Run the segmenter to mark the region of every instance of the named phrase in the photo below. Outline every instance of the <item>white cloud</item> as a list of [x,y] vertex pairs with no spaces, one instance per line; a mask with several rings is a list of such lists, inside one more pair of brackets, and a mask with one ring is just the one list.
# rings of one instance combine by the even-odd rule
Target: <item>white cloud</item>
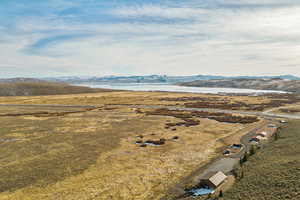
[[190,19],[197,16],[204,14],[206,14],[208,11],[204,9],[197,8],[183,7],[164,7],[156,5],[150,4],[147,5],[137,6],[121,7],[117,9],[111,10],[111,14],[117,15],[121,17],[135,17],[133,18],[142,17],[155,17],[173,19]]
[[[296,68],[300,63],[300,32],[299,28],[300,7],[283,7],[256,9],[228,9],[223,8],[209,9],[185,7],[169,7],[150,4],[137,7],[121,7],[110,12],[111,15],[129,19],[129,21],[114,23],[70,23],[54,16],[39,19],[33,18],[25,18],[17,24],[18,34],[6,34],[6,43],[0,43],[0,48],[7,50],[0,55],[1,66],[12,66],[11,70],[15,70],[15,66],[20,66],[44,76],[48,74],[83,75],[110,75],[119,72],[124,74],[128,68],[128,73],[143,74],[215,74],[238,75],[286,74],[290,73],[300,75],[300,70]],[[81,38],[60,41],[51,45],[46,45],[39,49],[39,55],[22,53],[23,50],[43,39],[74,33],[83,33],[92,35]],[[246,0],[236,1],[230,0],[231,3],[277,4],[276,1],[250,1]],[[150,18],[174,19],[174,23],[156,23]],[[150,19],[146,22],[134,21],[145,17]],[[5,35],[0,28],[1,38]],[[61,57],[53,57],[53,55],[64,55]]]
[[299,1],[297,0],[222,0],[223,3],[232,3],[242,5],[248,4],[249,5],[282,5],[282,4],[286,5],[290,5],[299,4]]

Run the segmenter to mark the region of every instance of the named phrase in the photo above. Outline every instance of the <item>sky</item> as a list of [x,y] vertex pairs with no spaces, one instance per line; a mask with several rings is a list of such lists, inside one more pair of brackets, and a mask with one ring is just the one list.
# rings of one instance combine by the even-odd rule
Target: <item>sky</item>
[[90,76],[125,75],[147,75],[151,74],[172,75],[194,75],[199,74],[222,75],[275,75],[290,74],[300,76],[300,0],[294,0],[125,0],[0,0],[0,78],[19,77]]

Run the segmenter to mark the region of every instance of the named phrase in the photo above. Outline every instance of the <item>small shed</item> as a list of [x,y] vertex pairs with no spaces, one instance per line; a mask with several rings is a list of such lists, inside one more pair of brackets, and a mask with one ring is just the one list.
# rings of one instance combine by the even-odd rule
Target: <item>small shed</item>
[[201,183],[206,185],[210,188],[215,189],[221,185],[226,179],[227,177],[223,172],[219,171],[217,172],[210,172],[203,176],[201,180]]

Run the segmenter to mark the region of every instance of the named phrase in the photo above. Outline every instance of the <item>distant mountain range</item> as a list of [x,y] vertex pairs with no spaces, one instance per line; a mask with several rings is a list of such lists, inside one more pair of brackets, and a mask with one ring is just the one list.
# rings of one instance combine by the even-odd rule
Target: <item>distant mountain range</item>
[[21,83],[30,82],[32,83],[41,82],[44,80],[32,78],[27,78],[17,77],[19,78],[14,78],[0,79],[0,83],[17,83],[15,82]]
[[35,83],[35,85],[41,85],[53,82],[67,84],[85,84],[94,83],[98,84],[125,83],[157,83],[174,84],[183,86],[204,87],[238,88],[250,89],[267,90],[276,90],[300,93],[300,78],[292,75],[272,76],[238,76],[234,77],[218,76],[206,75],[184,76],[177,76],[155,75],[150,75],[146,76],[118,76],[96,77],[71,77],[42,78],[38,79],[30,78],[20,78],[0,79],[0,83]]
[[147,76],[117,76],[95,77],[76,77],[70,76],[71,77],[44,78],[40,79],[42,80],[59,82],[72,83],[127,83],[166,83],[171,84],[201,80],[205,80],[226,79],[272,79],[274,78],[292,80],[300,80],[300,78],[292,75],[272,76],[238,76],[234,77],[220,76],[206,75],[184,76],[177,76],[155,75],[149,75]]
[[179,83],[177,84],[181,86],[199,87],[220,88],[237,88],[248,89],[267,90],[282,91],[291,92],[295,93],[300,94],[300,80],[296,80],[277,78],[254,78],[250,79],[241,78],[237,79],[228,79],[206,80],[198,80],[189,82]]

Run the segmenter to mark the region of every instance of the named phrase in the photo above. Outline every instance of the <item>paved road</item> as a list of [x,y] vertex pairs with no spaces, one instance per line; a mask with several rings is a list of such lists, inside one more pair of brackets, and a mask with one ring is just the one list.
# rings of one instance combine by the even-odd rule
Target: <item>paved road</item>
[[254,128],[246,133],[246,134],[241,137],[240,142],[242,145],[243,143],[243,149],[238,153],[234,154],[228,157],[233,158],[237,158],[239,159],[243,157],[245,153],[249,151],[251,147],[251,143],[250,145],[249,140],[255,135],[256,135],[258,130],[266,126],[267,126],[268,123],[272,123],[268,121],[259,126]]
[[[172,198],[174,200],[179,200],[184,199],[188,196],[185,191],[184,188],[187,183],[192,183],[190,182],[197,184],[193,181],[196,179],[198,183],[201,178],[207,174],[212,171],[221,171],[226,174],[227,174],[231,173],[234,168],[239,164],[240,159],[244,156],[245,152],[250,150],[251,144],[249,143],[249,139],[254,135],[255,135],[257,131],[265,126],[270,122],[266,120],[266,122],[259,126],[251,130],[241,138],[241,143],[244,147],[239,153],[231,155],[227,157],[221,157],[216,159],[210,163],[201,168],[197,169],[195,172],[173,188],[172,191],[176,192],[176,197]],[[167,198],[165,197],[160,200],[166,200]]]

